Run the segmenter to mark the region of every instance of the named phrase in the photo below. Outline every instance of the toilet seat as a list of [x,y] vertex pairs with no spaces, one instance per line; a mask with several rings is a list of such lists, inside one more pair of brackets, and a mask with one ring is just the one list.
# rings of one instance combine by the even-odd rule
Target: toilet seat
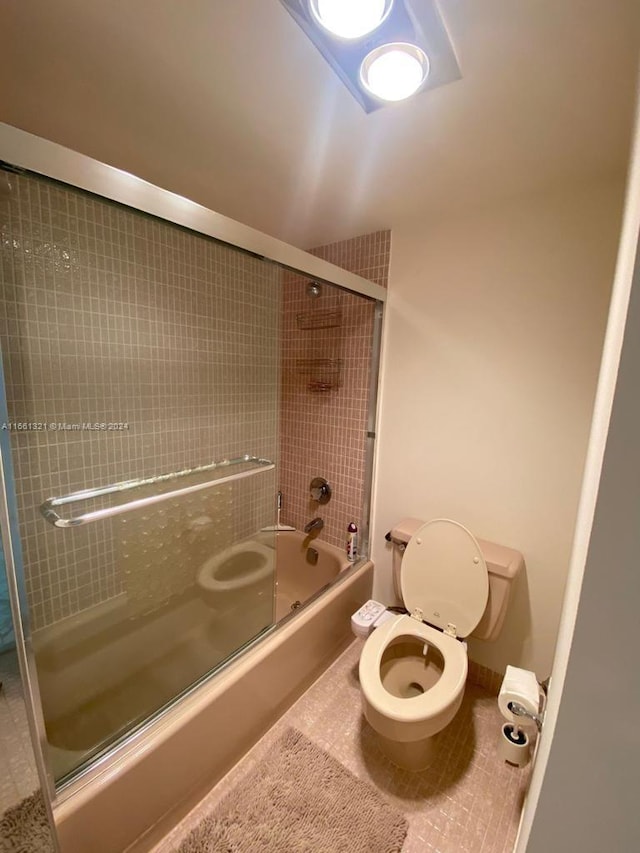
[[[428,625],[406,615],[399,615],[380,626],[368,638],[360,655],[359,676],[361,688],[367,700],[379,714],[399,722],[417,722],[445,711],[451,705],[453,698],[464,689],[468,668],[466,646],[461,642]],[[396,697],[388,692],[382,683],[380,671],[382,657],[386,649],[393,640],[402,636],[423,640],[439,650],[444,660],[444,668],[436,684],[424,693],[411,699]]]
[[409,613],[455,637],[467,637],[479,623],[485,611],[489,590],[488,572],[485,560],[477,541],[468,529],[458,522],[447,519],[435,519],[424,524],[413,534],[404,553],[400,570],[400,585],[403,601]]

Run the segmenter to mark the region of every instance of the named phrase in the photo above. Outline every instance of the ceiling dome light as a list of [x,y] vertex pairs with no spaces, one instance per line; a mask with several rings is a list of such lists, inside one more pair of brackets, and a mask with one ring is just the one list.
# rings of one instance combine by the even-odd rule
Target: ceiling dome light
[[360,71],[360,79],[367,92],[384,101],[400,101],[413,95],[423,84],[429,73],[429,61],[427,55],[417,46],[405,43],[389,43],[374,49],[363,60]]
[[393,4],[393,0],[310,0],[309,4],[313,17],[323,28],[332,34],[341,38],[350,40],[359,38],[372,32],[383,22],[389,13]]

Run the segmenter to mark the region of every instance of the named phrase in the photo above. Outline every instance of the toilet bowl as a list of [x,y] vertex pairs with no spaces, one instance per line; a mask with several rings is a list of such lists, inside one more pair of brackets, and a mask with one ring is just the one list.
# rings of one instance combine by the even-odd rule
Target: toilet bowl
[[[486,543],[493,557],[507,565],[499,576],[509,581],[498,588],[499,600],[490,602],[490,574],[480,544],[464,526],[450,519],[438,519],[424,524],[407,519],[390,533],[394,544],[394,573],[408,615],[398,615],[386,620],[368,636],[360,656],[359,675],[364,716],[377,734],[380,746],[393,763],[412,771],[426,769],[434,758],[435,736],[452,721],[462,702],[468,669],[466,638],[481,622],[491,634],[498,619],[502,625],[510,583],[523,563],[520,553]],[[490,625],[486,626],[483,617],[488,607]]]
[[254,540],[248,540],[232,546],[207,560],[200,569],[197,576],[197,582],[210,604],[227,605],[238,596],[242,596],[250,587],[258,589],[262,586],[268,587],[267,592],[272,591],[275,560],[275,549]]
[[462,702],[468,666],[465,644],[408,616],[401,615],[384,623],[367,641],[360,658],[359,675],[365,717],[382,741],[383,750],[394,763],[404,768],[416,771],[427,768],[433,759],[434,736],[452,721]]

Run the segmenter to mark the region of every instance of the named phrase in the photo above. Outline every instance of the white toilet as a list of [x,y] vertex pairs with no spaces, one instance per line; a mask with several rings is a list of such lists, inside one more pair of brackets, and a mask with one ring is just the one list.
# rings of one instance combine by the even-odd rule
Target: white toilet
[[367,638],[360,658],[359,675],[365,718],[378,734],[382,750],[398,766],[415,771],[427,768],[433,759],[434,737],[453,719],[462,701],[468,669],[466,636],[492,640],[498,635],[504,621],[513,580],[525,563],[519,551],[475,539],[463,525],[449,519],[437,519],[426,523],[413,519],[405,519],[392,530],[394,584],[410,615],[386,615]]

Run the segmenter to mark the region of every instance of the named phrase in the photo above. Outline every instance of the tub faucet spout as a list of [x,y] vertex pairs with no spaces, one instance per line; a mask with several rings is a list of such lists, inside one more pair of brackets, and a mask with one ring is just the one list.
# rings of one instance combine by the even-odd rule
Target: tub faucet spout
[[324,526],[324,522],[321,518],[317,517],[307,523],[304,527],[304,532],[308,534],[314,531],[318,531],[322,530]]

